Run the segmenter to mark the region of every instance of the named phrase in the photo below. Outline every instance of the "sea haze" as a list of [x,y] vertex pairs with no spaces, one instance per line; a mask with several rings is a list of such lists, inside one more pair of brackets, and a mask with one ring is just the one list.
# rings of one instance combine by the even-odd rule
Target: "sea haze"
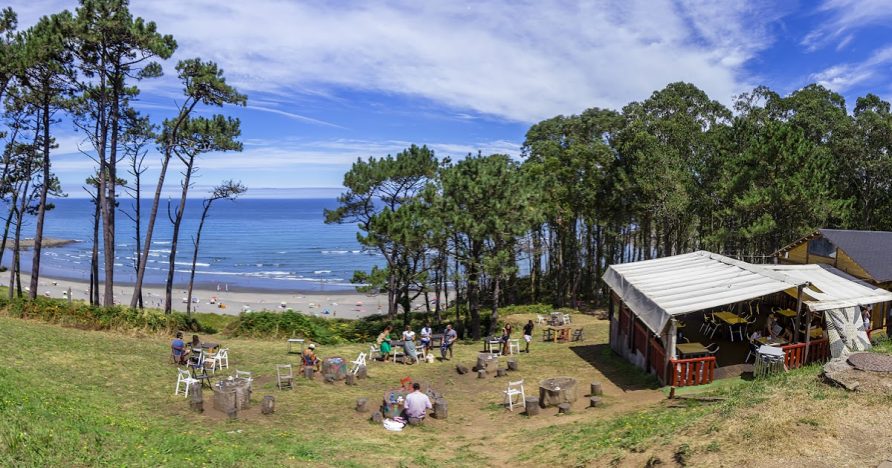
[[[204,287],[227,287],[303,291],[352,290],[349,280],[355,270],[369,270],[375,265],[383,265],[383,257],[363,250],[356,238],[358,227],[354,224],[326,225],[322,210],[335,208],[338,201],[331,199],[241,199],[234,201],[222,200],[214,202],[203,230],[196,269],[196,283]],[[94,205],[89,199],[54,199],[55,209],[47,213],[44,236],[79,241],[69,245],[44,250],[41,266],[42,276],[88,281],[89,273]],[[122,199],[117,214],[115,271],[116,283],[132,283],[134,279],[134,223],[123,212],[133,213],[134,200]],[[172,224],[168,218],[168,208],[166,199],[160,209],[147,265],[146,282],[155,285],[165,283],[172,236]],[[186,286],[193,253],[193,242],[202,208],[202,200],[188,200],[181,229],[176,265],[175,284],[180,287]],[[23,227],[23,236],[32,237],[35,223],[32,216]],[[24,251],[22,261],[23,271],[31,271],[31,251]],[[143,225],[151,207],[151,200],[142,200]],[[10,258],[8,251],[2,263],[8,266]]]

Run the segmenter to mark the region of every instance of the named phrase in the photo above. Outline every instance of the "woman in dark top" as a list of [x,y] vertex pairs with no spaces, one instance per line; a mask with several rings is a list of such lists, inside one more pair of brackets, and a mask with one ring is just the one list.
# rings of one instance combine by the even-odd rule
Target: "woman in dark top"
[[502,354],[507,356],[509,349],[509,343],[510,337],[512,330],[512,326],[506,323],[502,331],[502,335],[500,340],[502,343]]

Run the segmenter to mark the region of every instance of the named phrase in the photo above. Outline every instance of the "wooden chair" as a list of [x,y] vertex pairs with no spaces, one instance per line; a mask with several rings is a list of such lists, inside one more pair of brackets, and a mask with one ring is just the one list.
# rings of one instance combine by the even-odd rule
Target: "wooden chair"
[[291,364],[287,364],[285,365],[276,365],[277,383],[278,388],[281,390],[286,386],[293,389],[293,369]]

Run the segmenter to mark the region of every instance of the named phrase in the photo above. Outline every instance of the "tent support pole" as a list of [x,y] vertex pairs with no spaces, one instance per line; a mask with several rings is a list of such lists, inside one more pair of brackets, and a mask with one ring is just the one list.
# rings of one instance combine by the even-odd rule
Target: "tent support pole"
[[805,343],[806,344],[803,359],[802,365],[805,365],[808,361],[808,356],[809,352],[811,331],[812,327],[811,326],[812,320],[810,310],[809,311],[808,323],[806,332]]
[[804,285],[797,286],[797,304],[796,317],[794,325],[793,335],[796,343],[800,342],[799,338],[800,322],[802,311],[802,294]]

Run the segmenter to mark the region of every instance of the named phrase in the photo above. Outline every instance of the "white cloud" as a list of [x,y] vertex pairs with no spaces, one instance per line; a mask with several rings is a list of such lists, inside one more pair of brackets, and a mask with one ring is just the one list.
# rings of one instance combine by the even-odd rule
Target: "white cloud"
[[868,58],[861,62],[835,65],[812,75],[811,78],[819,84],[839,92],[844,92],[860,84],[868,82],[873,79],[886,77],[892,67],[892,45],[877,50]]
[[892,6],[888,0],[825,0],[817,10],[821,13],[829,15],[828,19],[804,37],[802,43],[809,50],[813,51],[838,41],[836,48],[841,49],[851,42],[854,36],[850,33],[855,29],[873,25],[889,25],[892,20]]
[[[691,81],[724,102],[745,86],[744,64],[771,41],[767,25],[776,18],[763,8],[728,0],[710,3],[664,0],[610,0],[583,2],[412,2],[408,1],[339,3],[262,0],[222,3],[215,0],[155,0],[131,5],[135,13],[158,22],[160,31],[173,34],[180,44],[179,57],[199,55],[219,62],[232,82],[248,93],[267,92],[285,96],[308,91],[327,93],[342,88],[416,96],[460,110],[492,115],[514,121],[531,122],[562,113],[575,113],[590,106],[619,108],[631,100],[641,99],[672,81]],[[13,7],[42,12],[73,6],[73,2],[39,2],[39,8],[28,2]]]

